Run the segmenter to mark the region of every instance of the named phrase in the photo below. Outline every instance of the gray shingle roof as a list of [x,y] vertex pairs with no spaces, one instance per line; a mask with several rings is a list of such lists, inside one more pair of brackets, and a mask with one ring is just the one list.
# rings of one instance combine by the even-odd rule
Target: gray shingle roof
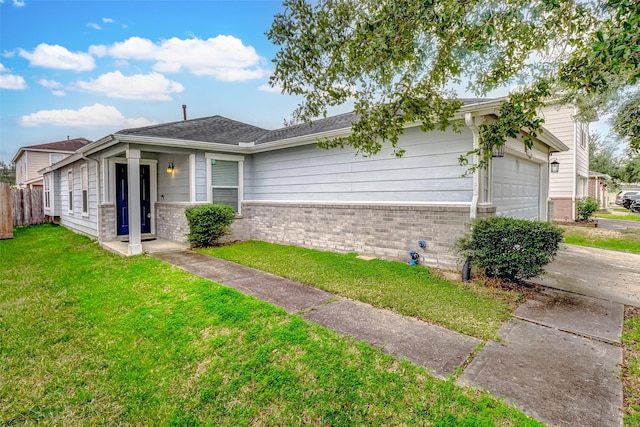
[[266,133],[255,142],[258,144],[309,135],[340,129],[349,128],[358,119],[358,115],[352,112],[313,121],[311,126],[307,124],[301,124],[282,128],[270,131]]
[[267,132],[268,130],[240,122],[217,115],[215,116],[162,124],[138,128],[126,129],[117,132],[118,134],[156,137],[225,144],[236,145],[240,142],[252,142]]
[[22,149],[26,150],[31,149],[46,150],[57,151],[74,152],[80,148],[92,142],[84,138],[76,138],[60,141],[47,143],[22,147]]
[[[350,112],[313,121],[312,125],[302,124],[271,130],[261,128],[217,115],[215,116],[130,129],[120,130],[118,134],[166,138],[233,145],[237,145],[241,142],[253,142],[259,144],[321,133],[334,130],[349,128],[359,118],[355,113]],[[460,99],[465,105],[475,103],[484,102],[491,99],[477,98]]]

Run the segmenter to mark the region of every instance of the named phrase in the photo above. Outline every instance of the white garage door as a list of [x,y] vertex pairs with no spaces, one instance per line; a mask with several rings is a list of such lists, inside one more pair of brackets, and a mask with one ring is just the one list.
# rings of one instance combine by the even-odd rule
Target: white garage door
[[539,219],[539,213],[540,169],[539,165],[529,160],[507,155],[505,157],[493,159],[493,178],[494,182],[493,193],[493,204],[497,206],[497,215],[526,219]]

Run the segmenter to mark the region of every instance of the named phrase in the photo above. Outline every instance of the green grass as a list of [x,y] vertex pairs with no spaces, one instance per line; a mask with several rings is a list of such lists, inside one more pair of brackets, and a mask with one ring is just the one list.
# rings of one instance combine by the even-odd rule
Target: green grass
[[398,360],[364,344],[346,338],[278,308],[147,257],[121,258],[101,250],[95,242],[56,226],[46,225],[15,229],[14,239],[0,242],[0,425],[55,425],[74,426],[97,425],[161,426],[334,425],[532,426],[542,425],[482,392],[459,388],[451,381],[436,380],[423,369]]
[[514,308],[514,301],[523,296],[514,292],[499,292],[478,286],[452,283],[433,275],[425,267],[411,267],[404,263],[379,260],[366,261],[356,258],[357,254],[341,254],[255,241],[250,241],[224,246],[201,249],[200,252],[262,270],[352,299],[357,300],[441,325],[456,331],[484,339],[492,339],[504,321],[509,319]]
[[565,243],[583,246],[591,247],[635,253],[640,253],[640,230],[620,230],[615,232],[615,234],[599,234],[587,228],[573,227],[562,227],[563,231],[563,235]]
[[627,308],[627,315],[624,324],[622,337],[622,341],[624,348],[624,366],[622,372],[624,385],[625,409],[624,424],[630,426],[636,426],[640,425],[640,309],[635,309]]
[[640,221],[640,214],[635,213],[631,213],[627,215],[619,214],[618,214],[597,213],[593,215],[598,218],[613,219],[617,220],[634,221]]

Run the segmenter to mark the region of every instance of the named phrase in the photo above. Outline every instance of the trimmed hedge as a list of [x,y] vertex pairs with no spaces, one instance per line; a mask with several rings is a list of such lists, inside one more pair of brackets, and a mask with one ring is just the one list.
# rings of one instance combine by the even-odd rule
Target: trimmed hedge
[[190,207],[185,210],[185,214],[188,222],[190,231],[187,237],[192,246],[199,247],[214,246],[222,236],[228,233],[228,228],[232,223],[235,218],[235,210],[230,206],[222,204],[209,204]]
[[552,223],[502,217],[493,217],[474,221],[471,231],[457,241],[456,245],[459,253],[466,257],[470,257],[472,266],[484,270],[488,276],[519,280],[535,277],[544,272],[543,267],[551,261],[558,251],[559,244],[562,240],[562,230]]

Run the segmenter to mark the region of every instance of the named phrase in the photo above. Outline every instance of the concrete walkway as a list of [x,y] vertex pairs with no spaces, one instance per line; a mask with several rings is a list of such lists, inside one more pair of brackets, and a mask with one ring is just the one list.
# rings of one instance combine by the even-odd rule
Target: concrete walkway
[[[550,425],[577,426],[622,426],[622,386],[618,376],[623,354],[619,344],[623,315],[623,304],[563,291],[550,289],[535,298],[530,299],[516,310],[514,318],[499,330],[499,342],[489,341],[455,381],[460,385],[486,389],[514,404],[526,413]],[[168,253],[157,253],[152,256],[195,274],[277,305],[292,313],[298,313],[306,319],[379,347],[384,351],[423,366],[442,379],[451,375],[470,358],[481,341],[443,328],[344,298],[279,277],[250,268],[190,251]]]

